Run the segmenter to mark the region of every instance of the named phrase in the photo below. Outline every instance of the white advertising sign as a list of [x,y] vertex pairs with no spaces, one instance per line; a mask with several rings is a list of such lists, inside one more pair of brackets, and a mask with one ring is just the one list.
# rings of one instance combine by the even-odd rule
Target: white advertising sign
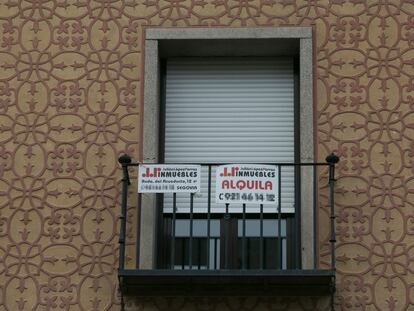
[[244,203],[267,204],[277,204],[278,200],[278,173],[277,166],[267,165],[245,164],[232,164],[228,165],[218,166],[216,172],[216,203]]
[[163,164],[141,164],[138,169],[138,193],[163,193],[186,192],[194,193],[200,191],[200,184],[201,166],[197,165],[185,165]]

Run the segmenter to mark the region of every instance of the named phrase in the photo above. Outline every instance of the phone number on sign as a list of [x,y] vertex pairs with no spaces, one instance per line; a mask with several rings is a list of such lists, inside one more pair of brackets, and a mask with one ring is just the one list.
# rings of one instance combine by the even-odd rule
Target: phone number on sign
[[219,193],[218,198],[222,201],[240,201],[261,202],[275,202],[277,197],[273,194],[248,193]]

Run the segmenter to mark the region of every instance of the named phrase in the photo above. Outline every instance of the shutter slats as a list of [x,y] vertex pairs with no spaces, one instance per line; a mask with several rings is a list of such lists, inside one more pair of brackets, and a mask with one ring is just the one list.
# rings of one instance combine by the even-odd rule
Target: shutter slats
[[[294,162],[294,102],[293,63],[291,59],[251,58],[232,59],[228,58],[195,58],[193,59],[170,59],[167,63],[165,120],[165,151],[164,158],[166,163],[257,163]],[[282,181],[282,207],[285,212],[292,212],[294,207],[294,176],[292,168],[283,168]],[[203,168],[201,185],[204,191],[194,197],[194,207],[196,212],[206,212],[207,170]],[[189,205],[188,195],[177,194],[177,206],[180,212],[188,212]],[[171,206],[172,200],[170,195],[165,195],[165,206],[166,212]],[[223,207],[213,203],[211,208],[222,211]],[[214,191],[215,176],[212,176],[212,191]],[[253,212],[253,207],[248,206],[249,210]],[[212,202],[215,201],[213,192]]]

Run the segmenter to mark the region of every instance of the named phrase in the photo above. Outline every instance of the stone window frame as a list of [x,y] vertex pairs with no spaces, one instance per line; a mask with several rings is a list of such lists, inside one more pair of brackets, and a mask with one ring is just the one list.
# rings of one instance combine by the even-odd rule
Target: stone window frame
[[[142,163],[158,163],[159,157],[160,105],[160,80],[161,76],[160,67],[160,58],[170,57],[219,56],[276,56],[297,55],[299,60],[299,133],[300,162],[314,162],[314,132],[313,95],[313,44],[312,27],[274,27],[260,28],[146,28],[144,36],[144,56],[143,129],[142,145],[143,151]],[[314,207],[314,184],[313,173],[308,169],[301,169],[301,207],[300,216],[301,238],[301,253],[302,269],[313,269],[315,265],[315,248],[316,238]],[[156,210],[156,194],[142,194],[140,206],[139,243],[139,269],[155,269],[156,226],[158,214]]]

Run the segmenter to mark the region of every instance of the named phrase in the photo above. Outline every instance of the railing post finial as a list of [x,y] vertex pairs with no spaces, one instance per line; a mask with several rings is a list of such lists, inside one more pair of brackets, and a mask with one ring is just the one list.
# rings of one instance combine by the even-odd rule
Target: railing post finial
[[118,159],[118,162],[122,165],[126,164],[130,164],[132,162],[132,158],[127,154],[125,154],[121,155]]
[[331,154],[327,156],[325,160],[326,160],[326,162],[332,165],[333,164],[335,164],[339,162],[339,157],[332,152]]

